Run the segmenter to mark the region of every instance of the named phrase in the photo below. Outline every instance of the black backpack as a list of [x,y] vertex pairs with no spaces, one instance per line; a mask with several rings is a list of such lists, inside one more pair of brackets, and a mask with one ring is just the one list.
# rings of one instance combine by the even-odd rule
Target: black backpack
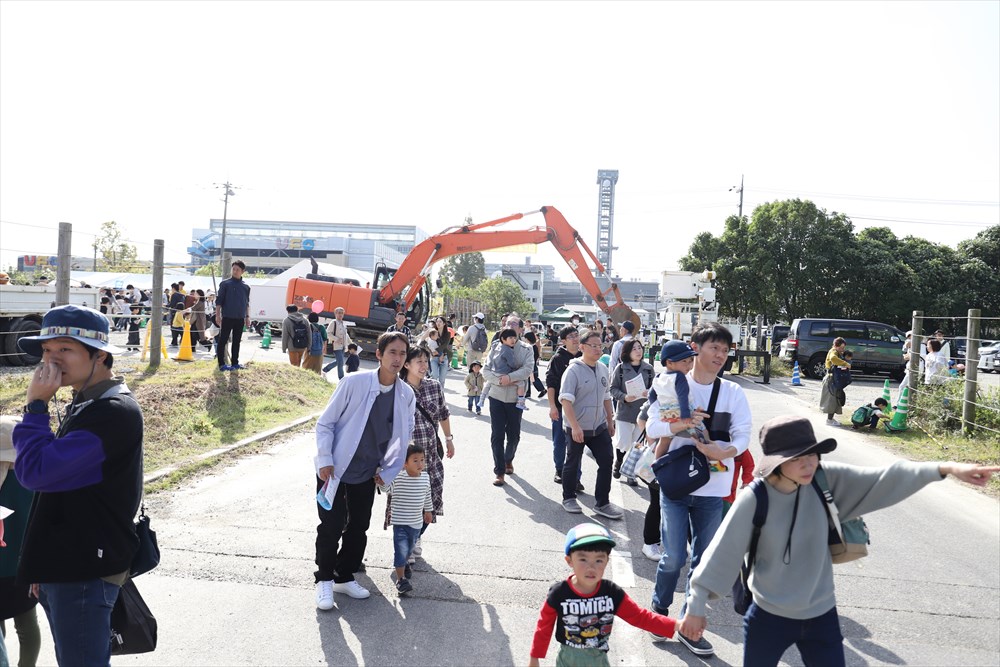
[[300,319],[292,319],[293,326],[292,333],[291,347],[297,349],[304,349],[309,347],[310,343],[310,330],[309,323]]

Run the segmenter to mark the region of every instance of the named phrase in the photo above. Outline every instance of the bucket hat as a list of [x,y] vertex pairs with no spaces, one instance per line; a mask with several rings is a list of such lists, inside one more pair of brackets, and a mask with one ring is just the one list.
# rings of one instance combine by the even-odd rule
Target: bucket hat
[[18,339],[18,347],[27,354],[38,357],[42,356],[41,342],[49,339],[65,337],[72,338],[86,346],[113,354],[121,354],[123,350],[110,344],[109,339],[109,322],[103,314],[92,308],[73,305],[64,305],[49,310],[44,316],[39,334],[32,336],[25,336]]
[[607,544],[614,548],[616,544],[607,529],[598,524],[592,523],[584,523],[576,526],[568,531],[565,544],[565,554],[568,556],[573,549],[594,544]]
[[837,446],[836,440],[832,438],[817,442],[811,423],[806,418],[785,416],[771,419],[761,427],[759,438],[764,455],[757,466],[755,474],[761,477],[767,477],[779,466],[789,460],[809,453],[826,454],[835,450]]
[[693,356],[697,356],[697,352],[686,342],[679,340],[670,340],[664,344],[660,354],[661,363],[665,363],[668,361],[676,362]]

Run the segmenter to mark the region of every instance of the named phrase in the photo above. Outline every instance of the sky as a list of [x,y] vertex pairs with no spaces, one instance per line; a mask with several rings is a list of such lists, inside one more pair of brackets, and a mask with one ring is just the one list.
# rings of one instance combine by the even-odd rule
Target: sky
[[[662,270],[674,269],[698,232],[722,233],[725,218],[737,212],[742,177],[745,216],[761,203],[798,197],[852,217],[856,230],[876,225],[951,246],[1000,221],[1000,2],[497,2],[32,2],[0,0],[0,267],[14,265],[19,254],[55,255],[58,222],[73,224],[73,254],[88,256],[101,222],[116,220],[144,260],[152,257],[152,239],[164,239],[167,262],[187,263],[192,230],[223,214],[221,182],[236,186],[227,211],[230,219],[412,224],[434,234],[471,216],[476,223],[549,205],[559,209],[593,249],[596,245],[599,169],[618,169],[612,269],[624,279],[657,280]],[[541,245],[531,262],[554,264],[562,278],[570,273],[554,249]],[[487,261],[524,263],[523,252],[487,254]]]

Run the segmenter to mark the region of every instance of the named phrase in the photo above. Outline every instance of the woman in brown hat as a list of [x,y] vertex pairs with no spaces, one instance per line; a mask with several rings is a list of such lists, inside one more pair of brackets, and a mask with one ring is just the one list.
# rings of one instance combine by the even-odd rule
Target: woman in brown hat
[[[816,440],[810,421],[797,417],[778,417],[763,424],[759,437],[764,454],[755,474],[763,479],[768,502],[767,515],[761,530],[750,582],[753,602],[744,617],[744,665],[777,665],[787,647],[796,644],[806,665],[844,665],[843,643],[835,601],[832,562],[828,544],[828,522],[823,500],[811,487],[822,455],[833,451],[837,445],[835,439]],[[951,474],[962,481],[983,487],[1000,468],[954,463],[899,461],[885,468],[865,468],[829,461],[822,466],[842,522],[895,504],[929,484]],[[705,630],[707,601],[725,597],[732,587],[751,540],[756,499],[753,492],[739,494],[692,577],[686,615],[677,629],[686,636],[699,639]]]

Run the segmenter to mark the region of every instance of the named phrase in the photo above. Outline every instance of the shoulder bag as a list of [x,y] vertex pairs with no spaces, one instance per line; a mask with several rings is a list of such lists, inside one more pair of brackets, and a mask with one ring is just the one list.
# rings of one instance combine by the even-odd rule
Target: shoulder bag
[[145,514],[144,502],[140,508],[140,513],[135,523],[135,528],[139,543],[138,549],[131,563],[130,576],[137,577],[157,567],[160,561],[160,552],[155,531],[151,528],[149,516]]
[[[669,452],[652,463],[652,469],[663,493],[672,500],[679,500],[705,485],[710,477],[709,463],[706,457],[693,445],[685,445]],[[707,412],[711,415],[715,409],[722,382],[717,378],[713,384],[713,388]],[[711,417],[705,421],[706,429],[711,435]]]
[[416,406],[426,420],[433,425],[436,444],[436,449],[439,459],[443,459],[445,455],[445,451],[437,430],[437,423],[420,404],[419,401],[415,401]]
[[819,495],[826,510],[829,525],[828,542],[833,564],[840,564],[849,562],[868,556],[867,544],[870,544],[869,531],[862,517],[857,517],[848,521],[841,521],[824,472],[821,465],[817,469],[811,485]]

